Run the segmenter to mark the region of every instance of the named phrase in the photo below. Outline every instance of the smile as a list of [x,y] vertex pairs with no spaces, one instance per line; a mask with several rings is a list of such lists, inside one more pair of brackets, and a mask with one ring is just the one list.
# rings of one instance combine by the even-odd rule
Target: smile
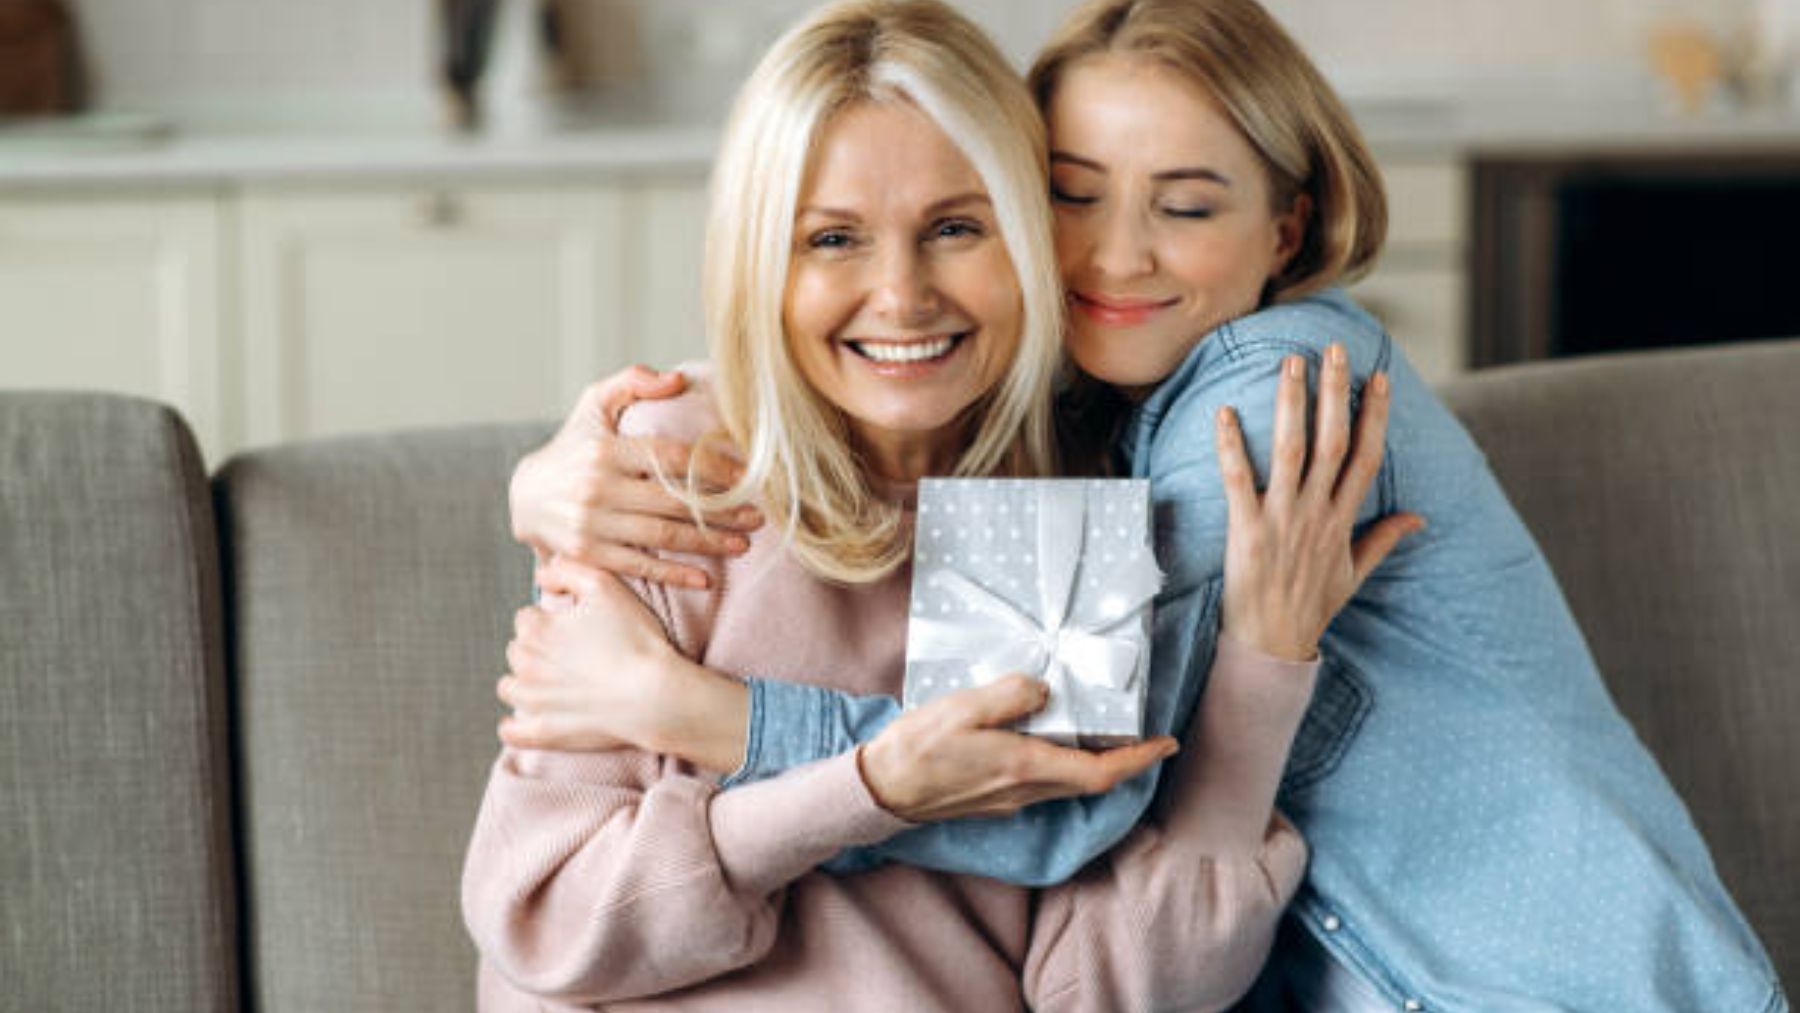
[[1179,299],[1157,300],[1108,298],[1078,293],[1072,293],[1072,301],[1083,314],[1099,322],[1114,325],[1131,325],[1144,322],[1159,311],[1175,305]]
[[884,341],[872,339],[853,339],[844,341],[850,349],[865,359],[880,363],[908,364],[930,362],[947,356],[968,336],[967,332],[923,340],[896,341]]

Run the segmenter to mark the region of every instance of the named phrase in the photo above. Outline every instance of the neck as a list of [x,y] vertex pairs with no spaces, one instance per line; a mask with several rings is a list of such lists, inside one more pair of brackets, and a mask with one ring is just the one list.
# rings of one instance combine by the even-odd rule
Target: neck
[[856,435],[858,448],[873,473],[887,482],[912,483],[926,476],[946,474],[951,470],[961,449],[963,430],[962,425],[952,425],[936,431],[921,433],[882,431],[860,428]]

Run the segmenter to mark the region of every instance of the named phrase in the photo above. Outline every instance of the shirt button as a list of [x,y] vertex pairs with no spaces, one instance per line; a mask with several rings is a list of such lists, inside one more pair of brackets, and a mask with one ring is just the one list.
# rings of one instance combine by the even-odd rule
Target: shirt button
[[1402,1008],[1410,1013],[1418,1013],[1424,1009],[1423,1005],[1419,1000],[1409,998],[1404,1001]]
[[1341,927],[1341,921],[1336,915],[1328,915],[1323,920],[1323,928],[1328,932],[1337,932]]

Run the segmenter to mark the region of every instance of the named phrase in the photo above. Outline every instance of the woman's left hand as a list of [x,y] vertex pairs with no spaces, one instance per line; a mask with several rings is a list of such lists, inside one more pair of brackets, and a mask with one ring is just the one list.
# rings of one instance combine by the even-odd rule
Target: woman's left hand
[[1358,510],[1378,474],[1383,454],[1390,395],[1386,374],[1377,373],[1366,383],[1353,443],[1349,415],[1349,367],[1343,346],[1331,345],[1323,361],[1311,461],[1306,450],[1306,362],[1294,355],[1284,361],[1277,398],[1272,462],[1267,489],[1259,495],[1236,415],[1230,407],[1219,410],[1216,429],[1217,449],[1228,504],[1229,528],[1225,565],[1222,629],[1238,641],[1275,657],[1299,661],[1317,658],[1317,645],[1330,621],[1403,537],[1424,527],[1423,517],[1399,512],[1383,518],[1352,545],[1351,536]]
[[681,655],[670,643],[661,624],[640,599],[611,574],[560,559],[541,566],[538,581],[550,603],[519,609],[506,655],[511,671],[499,680],[496,693],[514,712],[500,722],[500,739],[514,747],[576,751],[628,748],[679,756],[708,769],[732,771],[742,762],[749,693],[741,682],[708,670]]

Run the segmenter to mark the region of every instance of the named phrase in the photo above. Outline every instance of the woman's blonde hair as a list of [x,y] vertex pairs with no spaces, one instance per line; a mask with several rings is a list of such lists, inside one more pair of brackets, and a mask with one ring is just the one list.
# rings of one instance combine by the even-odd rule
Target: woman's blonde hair
[[1046,195],[1047,155],[1041,120],[1020,78],[977,26],[937,0],[855,0],[824,6],[776,42],[738,94],[714,170],[704,276],[705,313],[716,374],[714,394],[726,433],[746,459],[743,481],[722,495],[703,496],[689,484],[687,499],[698,511],[759,499],[773,517],[785,519],[792,550],[807,570],[846,583],[870,582],[894,570],[911,552],[901,508],[874,491],[843,414],[805,381],[790,353],[782,316],[799,198],[822,135],[836,113],[863,102],[908,102],[934,121],[972,164],[985,186],[1021,291],[1023,327],[1016,357],[996,387],[970,410],[967,444],[952,468],[955,475],[1037,475],[1055,472],[1050,393],[1060,360],[1063,308]]
[[1045,115],[1064,74],[1079,60],[1101,54],[1123,54],[1153,59],[1213,97],[1257,152],[1268,171],[1276,213],[1286,212],[1300,194],[1310,198],[1312,209],[1301,247],[1268,288],[1269,300],[1290,299],[1358,278],[1372,267],[1387,234],[1387,205],[1379,171],[1346,107],[1300,47],[1256,0],[1094,0],[1073,13],[1036,60],[1027,81]]

